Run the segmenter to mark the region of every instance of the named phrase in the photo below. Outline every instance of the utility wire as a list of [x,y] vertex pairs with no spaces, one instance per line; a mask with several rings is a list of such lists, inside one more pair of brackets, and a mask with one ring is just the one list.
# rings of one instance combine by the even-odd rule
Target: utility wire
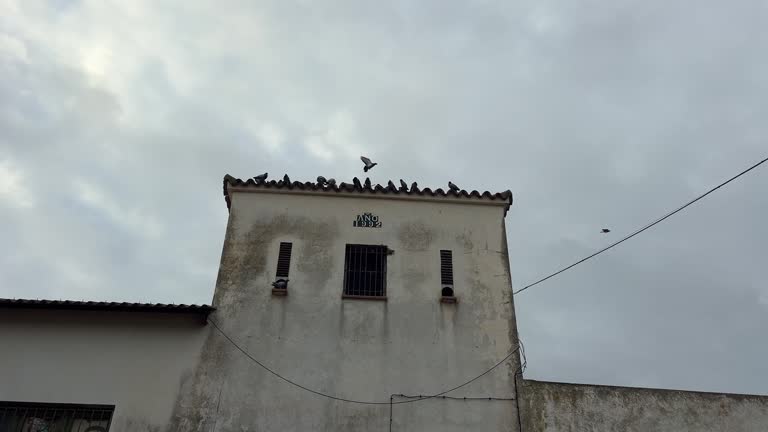
[[645,231],[679,212],[741,176],[752,170],[762,164],[768,161],[767,157],[727,180],[721,183],[708,191],[669,213],[637,230],[629,235],[590,255],[578,261],[528,285],[518,290],[513,292],[513,296],[564,272],[602,253]]
[[411,403],[439,397],[463,387],[473,382],[489,373],[507,360],[520,349],[519,345],[514,349],[505,357],[493,366],[475,377],[461,384],[449,389],[433,395],[420,397],[417,399],[413,399],[401,401],[385,401],[381,402],[375,401],[364,401],[339,397],[328,394],[315,390],[309,388],[287,378],[274,371],[255,358],[238,344],[220,328],[214,320],[208,318],[208,320],[224,338],[228,340],[233,346],[252,361],[265,370],[276,377],[294,386],[319,396],[338,401],[352,403],[368,405],[389,405]]
[[[439,399],[460,400],[466,401],[481,400],[506,401],[510,401],[515,400],[515,398],[509,397],[457,397],[447,396],[446,395],[434,397]],[[397,397],[409,399],[422,399],[426,397],[422,395],[412,395],[398,394],[394,394],[393,397]]]

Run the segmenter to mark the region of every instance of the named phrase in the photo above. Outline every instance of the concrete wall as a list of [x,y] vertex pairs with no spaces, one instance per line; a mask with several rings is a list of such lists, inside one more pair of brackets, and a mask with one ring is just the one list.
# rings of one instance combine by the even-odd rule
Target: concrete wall
[[619,387],[556,383],[522,380],[520,388],[523,432],[565,432],[569,431],[590,432],[616,431],[671,432],[722,432],[755,432],[768,430],[768,397]]
[[[247,351],[285,376],[311,388],[337,396],[368,401],[389,401],[390,394],[424,394],[441,391],[474,377],[505,357],[517,345],[503,222],[504,209],[500,206],[380,199],[235,192],[233,199],[214,302],[217,311],[210,317]],[[174,427],[180,431],[390,431],[390,405],[358,405],[328,400],[291,386],[262,370],[212,331],[195,374],[186,382]],[[515,401],[470,401],[441,399],[393,406],[391,431],[517,431]],[[342,299],[345,244],[387,244],[394,252],[387,264],[387,301]],[[514,397],[513,377],[520,361],[516,355],[493,372],[451,395]],[[279,246],[282,241],[294,242],[288,297],[271,295]],[[453,249],[456,294],[459,304],[440,304],[439,249]],[[367,211],[379,216],[382,228],[353,228],[353,219]]]
[[209,327],[202,325],[199,316],[157,313],[37,310],[0,310],[0,401],[99,404],[116,405],[111,432],[163,431],[169,427],[183,378],[193,372]]

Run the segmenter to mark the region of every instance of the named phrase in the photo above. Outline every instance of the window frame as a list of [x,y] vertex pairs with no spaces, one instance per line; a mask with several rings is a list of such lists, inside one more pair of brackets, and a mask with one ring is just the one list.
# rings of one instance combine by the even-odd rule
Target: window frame
[[[51,416],[55,419],[57,413],[63,416],[64,424],[63,432],[75,432],[82,429],[82,424],[78,426],[76,420],[87,420],[89,425],[84,430],[109,432],[114,417],[115,405],[80,404],[72,403],[52,403],[5,401],[0,401],[0,422],[10,421],[9,412],[17,417],[21,411],[21,423],[9,424],[16,427],[21,426],[21,430],[26,430],[28,419],[37,418],[45,418]],[[106,426],[89,424],[92,422],[106,422]],[[86,413],[91,410],[90,416],[75,416],[79,413]],[[95,418],[98,411],[99,419]],[[77,425],[77,430],[73,429]]]
[[[344,266],[344,271],[342,291],[342,299],[348,299],[373,300],[387,300],[387,258],[390,253],[389,248],[385,245],[349,243],[345,245]],[[373,273],[375,275],[380,274],[381,280],[381,295],[361,294],[368,290],[367,288],[352,287],[353,282],[349,281],[351,273],[365,273],[363,272]],[[365,254],[375,255],[374,260],[376,260],[373,270],[366,270],[367,266],[361,270],[351,270],[350,266],[355,258],[351,258],[355,248],[372,248],[377,250],[373,253],[366,251]],[[378,291],[378,286],[373,289]]]

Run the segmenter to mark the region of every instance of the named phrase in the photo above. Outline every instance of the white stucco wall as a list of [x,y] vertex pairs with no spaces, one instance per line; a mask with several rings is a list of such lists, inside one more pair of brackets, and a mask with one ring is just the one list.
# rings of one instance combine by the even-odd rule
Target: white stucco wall
[[[507,355],[517,345],[503,222],[504,208],[500,206],[398,200],[288,194],[235,192],[216,290],[213,319],[248,352],[287,377],[313,389],[342,397],[371,401],[388,401],[391,394],[427,394],[447,389],[481,373]],[[389,431],[390,407],[352,404],[325,399],[293,387],[260,369],[221,337],[213,334],[207,343],[200,365],[179,403],[178,430],[257,431]],[[517,431],[515,401],[460,401],[439,399],[393,406],[391,431]],[[387,301],[342,299],[345,244],[384,244],[395,251],[387,263]],[[516,357],[452,396],[514,397],[513,377],[520,360]],[[294,242],[288,297],[275,297],[271,293],[280,241]],[[440,303],[440,248],[453,250],[455,293],[459,300],[455,305]],[[382,228],[353,228],[355,216],[368,211],[380,217]]]
[[183,377],[193,372],[209,327],[202,325],[200,317],[160,313],[37,310],[15,310],[1,309],[0,314],[0,401],[93,404],[116,405],[111,432],[166,431],[170,426]]

